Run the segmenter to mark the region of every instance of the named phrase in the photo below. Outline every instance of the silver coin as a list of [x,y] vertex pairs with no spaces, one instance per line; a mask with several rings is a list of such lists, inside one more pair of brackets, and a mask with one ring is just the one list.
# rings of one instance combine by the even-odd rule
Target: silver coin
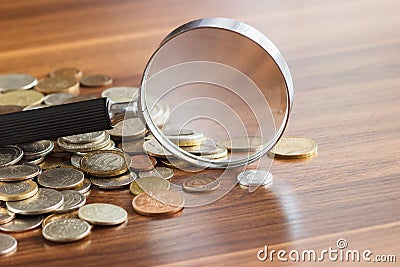
[[44,238],[50,241],[57,242],[71,242],[79,240],[84,238],[89,235],[91,230],[91,226],[86,222],[77,218],[63,218],[46,224],[42,231],[42,234]]
[[90,143],[82,144],[77,144],[65,142],[62,138],[58,138],[57,141],[58,146],[63,150],[70,152],[89,152],[91,151],[98,150],[108,145],[109,145],[110,140],[110,136],[109,134],[105,134],[104,138],[95,141]]
[[82,158],[82,156],[75,154],[74,153],[71,157],[70,161],[71,161],[72,166],[73,166],[78,169],[80,169],[80,161]]
[[197,193],[202,192],[208,192],[213,191],[219,188],[220,184],[219,180],[214,178],[208,177],[189,177],[183,182],[182,187],[184,191],[189,192]]
[[17,250],[17,240],[13,237],[9,235],[4,234],[0,234],[0,255],[3,255],[11,253]]
[[156,140],[152,138],[152,139],[146,141],[143,145],[143,149],[148,155],[152,156],[165,158],[174,156],[170,153],[159,144]]
[[45,157],[39,156],[34,158],[29,159],[28,157],[28,159],[23,157],[19,163],[26,164],[26,163],[31,164],[36,164],[34,165],[42,163],[45,159]]
[[49,106],[41,104],[40,104],[38,105],[34,105],[28,106],[24,108],[23,107],[23,111],[32,110],[44,108]]
[[33,196],[27,199],[17,201],[9,202],[11,201],[6,202],[7,208],[11,211],[18,214],[30,215],[41,214],[53,211],[61,206],[63,202],[63,195],[59,192],[55,190],[51,189],[43,188],[39,188],[37,193]]
[[272,184],[273,180],[273,176],[272,175],[269,171],[261,170],[247,170],[249,171],[245,171],[238,174],[237,179],[240,185],[246,186],[249,187],[254,187],[262,185],[268,185]]
[[129,102],[134,100],[137,99],[139,88],[137,87],[112,87],[105,90],[101,92],[101,97],[106,97],[112,101],[115,102]]
[[141,137],[143,137],[147,130],[144,123],[143,123],[141,119],[137,118],[131,118],[119,122],[115,125],[113,129],[109,130],[107,130],[107,133],[114,137],[118,139],[122,139],[122,135],[125,139],[133,139]]
[[0,168],[0,181],[18,181],[33,178],[40,174],[42,170],[41,169],[38,165],[30,164],[23,164],[21,165],[11,165]]
[[84,174],[80,171],[75,169],[67,168],[54,168],[45,171],[37,177],[37,181],[41,186],[45,187],[59,190],[63,190],[73,188],[79,185],[83,182],[84,178]]
[[[113,140],[109,140],[107,144],[103,147],[97,150],[120,150],[115,148],[115,144]],[[87,152],[75,152],[75,154],[82,157],[91,152],[91,151]]]
[[50,106],[59,105],[63,104],[65,101],[75,96],[74,94],[66,93],[51,93],[46,96],[43,101],[44,101],[45,104]]
[[66,213],[78,209],[86,203],[86,197],[81,193],[77,191],[73,190],[65,190],[61,192],[64,198],[64,201],[62,205],[57,209],[51,212],[56,213]]
[[38,80],[34,77],[30,75],[26,74],[9,74],[5,75],[0,75],[0,91],[14,90],[16,89],[23,90],[33,88],[38,82]]
[[71,189],[79,192],[83,194],[87,193],[90,190],[91,186],[91,182],[88,178],[84,178],[83,183],[80,185],[76,187],[75,187]]
[[12,212],[4,208],[0,208],[0,224],[4,224],[9,222],[15,218],[15,213]]
[[23,150],[17,146],[11,145],[7,145],[5,146],[1,146],[0,149],[0,167],[9,166],[7,165],[12,165],[20,161],[23,156]]
[[171,179],[174,175],[174,170],[170,168],[164,167],[157,167],[152,170],[139,172],[139,176],[140,178],[147,177],[159,177],[169,180],[167,179]]
[[174,136],[179,137],[177,136],[191,135],[195,133],[195,131],[191,129],[166,129],[168,130],[163,130],[163,134],[167,136]]
[[99,225],[115,225],[123,223],[127,220],[127,211],[121,207],[115,205],[103,203],[95,203],[89,204],[84,206],[79,209],[78,214],[79,218],[88,222],[92,224]]
[[34,229],[40,226],[43,220],[43,215],[29,216],[18,215],[15,219],[5,224],[1,224],[0,226],[0,230],[6,232],[22,232]]
[[48,154],[53,150],[54,146],[53,142],[49,140],[42,140],[40,141],[35,141],[35,142],[19,144],[18,146],[23,150],[25,158],[30,159],[40,156],[44,156]]
[[103,189],[116,189],[123,188],[127,186],[133,181],[137,178],[137,175],[133,172],[129,172],[131,173],[126,173],[122,175],[115,177],[106,178],[90,177],[91,182],[95,187]]
[[103,131],[98,131],[96,132],[92,132],[75,135],[63,137],[61,137],[62,140],[69,143],[78,144],[85,144],[95,142],[99,140],[104,139],[105,135],[105,132]]
[[119,144],[118,147],[124,151],[126,153],[131,155],[140,154],[144,154],[143,145],[145,141],[144,139],[138,139],[138,140],[126,142],[124,140],[124,142]]

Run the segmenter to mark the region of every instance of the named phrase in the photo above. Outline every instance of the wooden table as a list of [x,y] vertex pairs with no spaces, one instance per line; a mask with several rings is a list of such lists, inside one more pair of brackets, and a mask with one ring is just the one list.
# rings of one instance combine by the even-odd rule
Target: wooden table
[[[319,142],[318,158],[302,161],[275,161],[271,170],[274,176],[274,187],[250,193],[236,186],[230,193],[218,201],[202,207],[190,208],[171,218],[159,219],[140,216],[134,213],[131,206],[132,196],[128,190],[108,191],[93,190],[87,202],[110,202],[124,207],[129,213],[129,223],[117,227],[99,227],[94,229],[90,237],[82,241],[68,244],[54,244],[43,239],[39,229],[21,234],[13,234],[18,240],[18,251],[14,254],[0,258],[0,266],[147,266],[151,265],[188,266],[251,266],[259,264],[266,266],[297,264],[293,262],[281,262],[276,258],[262,262],[257,259],[257,253],[267,245],[270,250],[308,250],[338,249],[336,243],[339,238],[347,239],[348,249],[371,250],[374,256],[381,254],[395,254],[400,262],[400,207],[399,203],[400,175],[400,118],[400,18],[398,14],[400,3],[396,0],[316,1],[259,1],[220,0],[186,1],[70,0],[62,1],[40,0],[3,1],[0,5],[0,73],[29,73],[40,78],[45,76],[53,69],[65,66],[77,66],[87,74],[106,73],[115,78],[115,85],[138,86],[143,69],[149,57],[164,36],[177,26],[196,18],[215,16],[231,17],[251,24],[267,35],[281,50],[289,64],[295,85],[295,104],[286,134],[312,137]],[[98,94],[103,89],[82,89],[83,94]],[[323,266],[341,264],[326,258]]]

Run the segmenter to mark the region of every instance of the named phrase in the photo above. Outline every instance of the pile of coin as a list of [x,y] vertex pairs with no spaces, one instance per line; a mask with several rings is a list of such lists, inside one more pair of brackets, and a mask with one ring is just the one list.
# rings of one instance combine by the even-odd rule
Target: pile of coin
[[[42,226],[42,234],[45,239],[54,242],[70,242],[80,240],[89,235],[95,225],[118,225],[127,221],[127,210],[109,203],[98,203],[86,204],[86,199],[91,189],[112,190],[126,188],[133,194],[132,207],[136,213],[145,216],[170,216],[182,210],[185,203],[184,197],[169,183],[174,176],[174,168],[183,169],[194,167],[175,157],[161,146],[148,132],[142,121],[137,118],[128,118],[121,121],[111,130],[61,137],[56,140],[44,140],[30,143],[0,147],[0,201],[6,201],[0,209],[0,232],[22,232]],[[29,109],[62,104],[85,100],[92,96],[79,96],[79,85],[89,87],[111,85],[112,79],[106,75],[95,75],[83,77],[82,71],[75,68],[61,68],[51,72],[49,76],[40,81],[29,75],[20,74],[0,75],[0,113],[14,112]],[[259,137],[238,137],[215,142],[207,138],[204,133],[191,129],[163,130],[164,135],[177,145],[187,152],[210,159],[224,159],[231,152],[257,152],[265,146],[265,140]],[[295,137],[283,138],[268,155],[281,158],[304,158],[316,155],[317,143],[310,139]],[[198,175],[192,175],[183,181],[182,190],[188,194],[195,194],[211,192],[220,188],[220,181],[216,178]],[[237,179],[242,188],[253,188],[262,185],[268,187],[272,185],[272,174],[262,170],[249,170],[238,174]],[[116,102],[126,102],[136,100],[139,88],[131,87],[111,87],[103,91],[102,96]],[[160,100],[151,110],[152,118],[160,127],[169,115],[169,105]],[[16,250],[17,242],[12,236],[0,234],[0,254],[10,253]]]

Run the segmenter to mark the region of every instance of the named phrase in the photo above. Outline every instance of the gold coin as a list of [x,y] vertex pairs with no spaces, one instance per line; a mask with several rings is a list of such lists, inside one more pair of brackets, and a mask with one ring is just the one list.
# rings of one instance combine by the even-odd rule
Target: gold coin
[[165,190],[156,190],[150,193],[143,193],[137,196],[133,199],[132,204],[134,211],[139,214],[147,216],[161,216],[170,215],[178,212],[183,209],[184,205],[184,198],[179,193],[171,191]]
[[45,94],[56,93],[68,93],[75,94],[75,95],[79,94],[79,84],[75,78],[76,77],[70,76],[53,76],[55,77],[50,77],[42,79],[37,85],[36,84],[35,90],[41,92]]
[[64,67],[62,68],[61,68],[54,70],[50,73],[50,77],[61,76],[71,76],[77,79],[80,79],[82,76],[83,72],[80,70],[74,67]]
[[98,151],[90,152],[83,156],[81,160],[81,170],[90,175],[98,177],[105,177],[116,176],[123,173],[127,171],[131,163],[130,157],[125,153],[120,151],[112,150],[105,150],[103,151]]
[[162,189],[169,190],[170,186],[169,182],[163,178],[159,177],[155,177],[149,176],[150,177],[145,177],[137,179],[130,184],[130,192],[135,195],[138,195],[144,192],[149,192],[158,189]]
[[270,150],[269,155],[271,157],[291,159],[305,158],[310,157],[316,154],[318,145],[314,140],[308,138],[302,137],[282,137],[274,147]]
[[184,191],[191,192],[208,192],[213,191],[219,188],[220,184],[219,180],[211,177],[189,177],[183,182],[182,187]]
[[241,137],[235,137],[228,139],[221,140],[216,144],[220,147],[228,149],[229,151],[246,152],[253,151],[257,151],[261,149],[267,144],[266,140],[260,137],[254,136],[245,136]]
[[23,107],[40,104],[43,100],[44,99],[44,95],[42,93],[31,90],[23,90],[25,91],[17,90],[19,91],[15,91],[7,92],[5,93],[0,95],[0,105],[17,105]]
[[38,165],[44,170],[55,168],[57,168],[61,166],[63,162],[62,158],[56,157],[46,157],[43,162],[42,162]]
[[37,193],[38,189],[38,188],[37,184],[33,181],[28,179],[29,180],[25,180],[16,182],[0,182],[0,200],[7,201],[17,201],[26,199],[31,197]]
[[78,215],[78,211],[76,210],[71,212],[60,214],[53,214],[48,216],[44,219],[42,223],[42,228],[51,222],[61,219],[66,218],[79,218]]
[[177,145],[183,147],[193,146],[197,146],[199,145],[206,139],[203,133],[199,132],[194,132],[191,134],[184,134],[176,136],[177,135],[171,135],[167,136],[168,139]]
[[130,185],[130,192],[134,195],[138,195],[144,192],[136,182],[137,181],[133,181]]

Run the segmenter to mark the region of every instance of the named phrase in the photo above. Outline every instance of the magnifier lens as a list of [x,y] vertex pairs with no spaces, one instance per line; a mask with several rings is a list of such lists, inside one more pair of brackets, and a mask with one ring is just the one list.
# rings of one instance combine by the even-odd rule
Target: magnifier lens
[[254,161],[267,152],[276,142],[284,130],[288,116],[290,99],[288,93],[292,88],[291,79],[286,64],[273,44],[259,32],[248,25],[227,19],[204,19],[199,23],[192,22],[182,26],[169,35],[150,59],[143,76],[140,94],[139,105],[142,115],[154,137],[169,152],[167,156],[171,160],[182,160],[200,167],[226,168],[238,166]]

